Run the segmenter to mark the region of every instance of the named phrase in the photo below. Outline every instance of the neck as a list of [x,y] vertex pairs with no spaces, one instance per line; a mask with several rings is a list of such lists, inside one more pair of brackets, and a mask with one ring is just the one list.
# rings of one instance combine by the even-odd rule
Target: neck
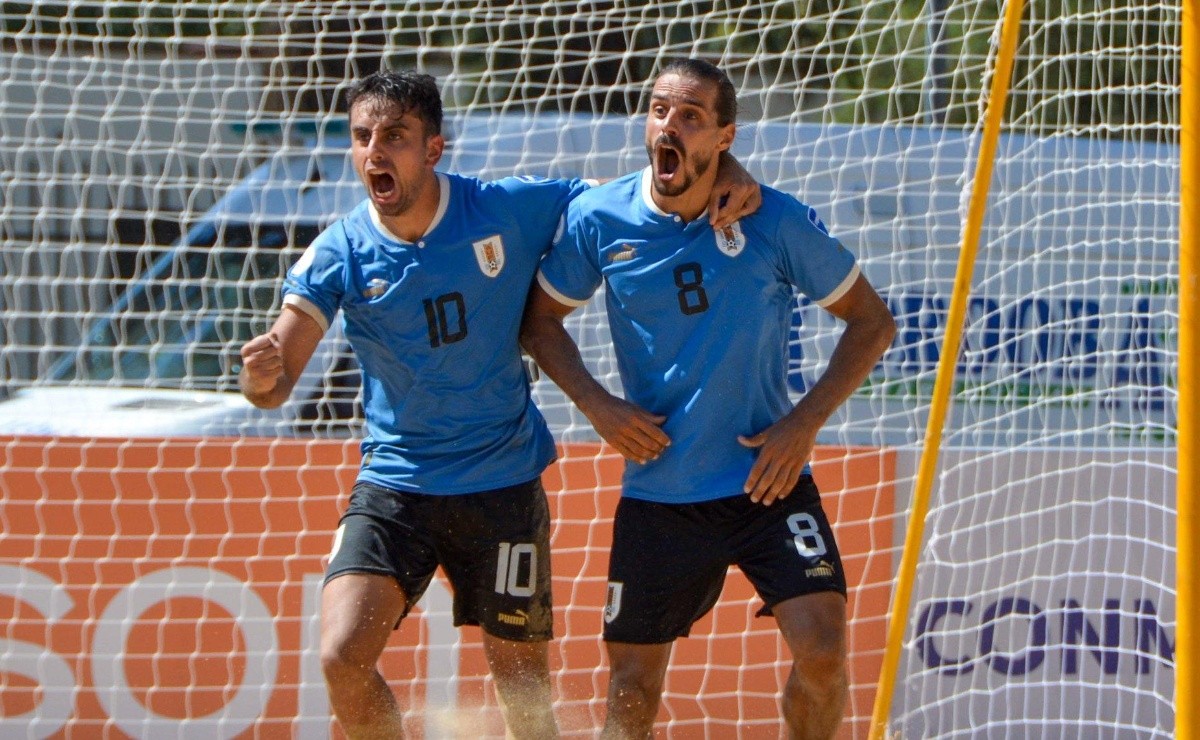
[[683,192],[677,195],[669,196],[661,194],[652,185],[650,191],[651,197],[656,206],[664,212],[677,214],[686,222],[690,222],[701,216],[708,207],[715,181],[715,167],[707,172]]
[[678,196],[663,196],[656,191],[652,192],[652,198],[656,206],[666,213],[674,213],[678,215],[686,222],[691,222],[703,214],[708,205],[711,189],[703,190],[693,187]]
[[427,234],[438,211],[441,197],[441,185],[436,173],[431,173],[428,179],[422,184],[419,194],[410,207],[396,215],[386,215],[377,211],[381,224],[394,235],[408,242],[417,242]]

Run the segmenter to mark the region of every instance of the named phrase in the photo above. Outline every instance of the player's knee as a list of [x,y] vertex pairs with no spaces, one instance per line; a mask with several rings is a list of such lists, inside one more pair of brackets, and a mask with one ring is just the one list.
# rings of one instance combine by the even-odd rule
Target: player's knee
[[624,715],[633,716],[653,715],[657,712],[662,690],[662,680],[651,672],[627,669],[613,672],[610,679],[608,702],[611,710],[615,710]]
[[321,652],[320,661],[323,674],[327,683],[332,686],[341,685],[355,673],[354,666],[346,660],[343,654],[335,652]]
[[792,675],[801,680],[805,686],[835,687],[841,684],[847,676],[846,657],[844,653],[834,650],[814,650],[806,658],[793,660]]
[[332,686],[348,686],[363,681],[373,668],[373,661],[366,660],[355,652],[347,642],[334,640],[326,640],[321,643],[320,657],[320,663],[326,682]]
[[831,624],[826,628],[819,628],[810,633],[793,655],[793,667],[796,674],[805,677],[812,677],[823,682],[827,682],[845,674],[847,657],[844,626]]
[[552,702],[549,680],[542,681],[539,676],[521,680],[496,681],[497,693],[507,712],[521,716],[534,716],[544,713],[550,709]]

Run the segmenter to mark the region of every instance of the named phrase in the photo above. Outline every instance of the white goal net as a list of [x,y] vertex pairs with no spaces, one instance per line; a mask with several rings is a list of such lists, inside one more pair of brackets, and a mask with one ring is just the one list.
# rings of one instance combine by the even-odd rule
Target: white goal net
[[[701,55],[726,69],[739,92],[738,158],[759,180],[808,202],[855,255],[896,316],[898,338],[868,381],[820,432],[814,469],[850,575],[850,698],[843,736],[866,737],[883,657],[888,611],[942,346],[1002,8],[995,0],[596,2],[32,0],[0,4],[0,625],[0,736],[327,737],[333,731],[317,660],[316,607],[324,558],[358,465],[358,368],[333,330],[283,410],[254,411],[236,393],[237,350],[279,311],[280,275],[322,228],[363,197],[348,162],[343,92],[348,82],[381,67],[422,69],[438,78],[447,110],[447,170],[489,178],[515,174],[611,177],[645,165],[642,124],[648,81],[666,59]],[[1179,6],[1139,0],[1052,2],[1027,8],[992,181],[940,462],[888,726],[898,736],[1171,737],[1173,726],[1179,152]],[[565,736],[592,737],[602,721],[607,671],[600,634],[610,530],[622,463],[547,379],[532,384],[562,451],[544,478],[552,499],[556,636],[552,649],[556,710]],[[781,737],[778,698],[791,658],[748,583],[732,570],[719,606],[676,645],[657,727],[662,737]],[[450,627],[448,590],[439,580],[387,649],[382,665],[417,737],[503,736],[477,632]],[[789,382],[797,397],[821,373],[841,329],[833,318],[802,301],[795,312]],[[620,388],[600,302],[570,317],[587,363],[612,389]]]

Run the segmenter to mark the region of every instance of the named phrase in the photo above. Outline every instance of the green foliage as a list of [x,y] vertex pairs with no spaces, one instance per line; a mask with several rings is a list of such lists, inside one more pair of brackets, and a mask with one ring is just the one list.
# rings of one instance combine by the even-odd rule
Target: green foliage
[[[1061,132],[1120,137],[1134,132],[1143,137],[1148,130],[1160,141],[1174,138],[1172,120],[1179,88],[1178,49],[1179,7],[1155,3],[1084,0],[1050,0],[1043,4],[1029,4],[1023,19],[1022,44],[1014,71],[1008,118],[1013,127],[1037,133]],[[1051,102],[1047,91],[1068,93]]]
[[[990,44],[1001,15],[1001,0],[686,0],[593,0],[585,5],[539,0],[396,0],[364,10],[333,3],[286,5],[257,0],[225,0],[207,3],[172,0],[2,2],[4,36],[55,44],[62,39],[130,48],[220,39],[228,54],[247,38],[275,45],[288,78],[323,101],[317,107],[328,111],[332,93],[317,91],[308,77],[317,69],[323,82],[377,67],[379,63],[454,72],[456,97],[448,106],[485,105],[626,114],[641,109],[646,81],[665,57],[701,54],[718,61],[736,79],[753,80],[764,98],[781,99],[799,118],[858,124],[886,122],[970,126],[979,120],[981,92],[987,81]],[[1178,81],[1178,8],[1134,0],[1050,0],[1027,4],[1006,116],[1009,129],[1116,135],[1149,129],[1157,138],[1170,138]]]
[[181,3],[176,0],[144,0],[139,2],[115,0],[108,2],[82,3],[54,2],[3,2],[0,7],[6,33],[14,35],[19,33],[32,38],[50,39],[66,36],[79,41],[102,41],[107,43],[139,41],[163,43],[179,39],[236,38],[247,35],[252,29],[250,20],[254,4],[247,2],[225,2],[218,5]]

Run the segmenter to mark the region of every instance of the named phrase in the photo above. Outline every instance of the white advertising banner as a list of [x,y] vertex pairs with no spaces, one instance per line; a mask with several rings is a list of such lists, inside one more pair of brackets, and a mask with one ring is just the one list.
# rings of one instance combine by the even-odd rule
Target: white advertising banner
[[[1002,728],[1037,737],[1169,737],[1173,721],[1174,638],[1175,454],[1063,449],[1032,450],[959,449],[942,452],[940,477],[926,524],[926,542],[919,565],[898,693],[893,704],[895,727],[906,737],[978,736],[981,727]],[[898,478],[912,480],[919,453],[911,449],[898,456]]]

